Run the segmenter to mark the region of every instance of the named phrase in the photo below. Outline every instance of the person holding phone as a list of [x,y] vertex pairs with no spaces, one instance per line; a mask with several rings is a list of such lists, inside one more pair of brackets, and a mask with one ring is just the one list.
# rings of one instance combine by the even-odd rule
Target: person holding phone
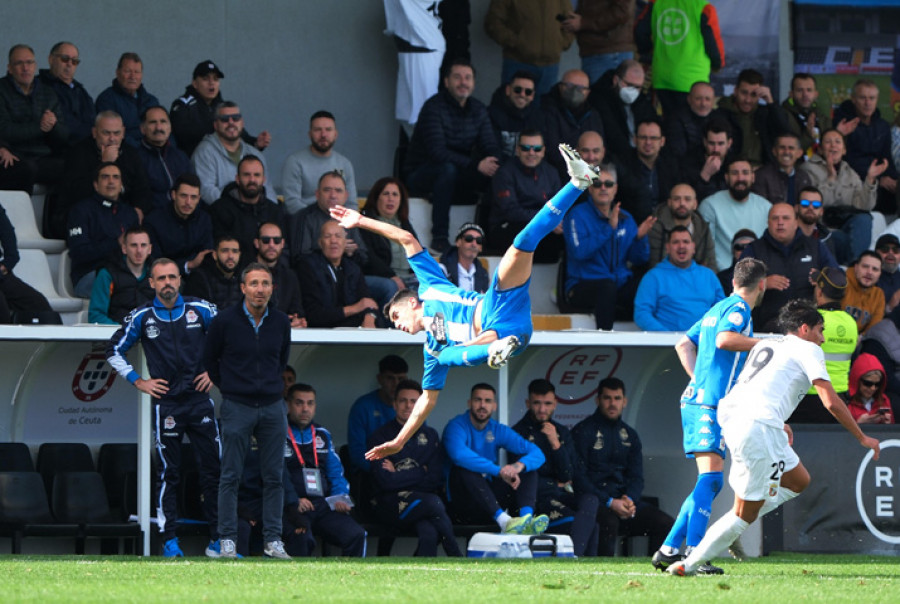
[[855,421],[859,424],[867,423],[884,424],[891,424],[895,423],[890,399],[885,392],[886,380],[884,368],[878,359],[873,354],[863,353],[856,360],[851,367],[849,378],[849,390],[845,397],[849,409]]

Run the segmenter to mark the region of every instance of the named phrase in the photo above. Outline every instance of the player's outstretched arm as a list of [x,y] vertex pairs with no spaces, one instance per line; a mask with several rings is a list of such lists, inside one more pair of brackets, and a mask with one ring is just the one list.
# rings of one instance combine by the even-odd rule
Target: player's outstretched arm
[[861,430],[844,403],[835,392],[830,382],[826,380],[818,379],[813,381],[814,386],[824,407],[837,419],[839,423],[859,441],[861,445],[874,451],[874,459],[877,460],[880,452],[880,445],[878,440],[867,436]]
[[735,352],[746,352],[752,349],[754,345],[760,341],[760,338],[749,337],[739,333],[730,331],[721,331],[716,334],[716,347],[720,349]]
[[412,256],[423,249],[420,243],[410,232],[390,224],[363,216],[355,210],[341,206],[335,206],[330,209],[331,216],[345,228],[362,228],[374,232],[398,243],[403,247],[408,257]]
[[675,346],[676,353],[685,371],[691,379],[693,379],[697,356],[697,346],[686,336],[682,336]]
[[367,452],[365,456],[367,460],[371,461],[384,458],[399,452],[410,438],[424,423],[437,401],[440,390],[424,390],[416,402],[412,412],[401,430],[393,440],[373,448]]

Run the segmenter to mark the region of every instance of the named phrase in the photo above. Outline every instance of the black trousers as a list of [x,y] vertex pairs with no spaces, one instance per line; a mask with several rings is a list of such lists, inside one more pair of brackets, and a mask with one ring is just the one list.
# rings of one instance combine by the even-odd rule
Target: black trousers
[[366,532],[350,515],[332,510],[324,497],[308,497],[315,509],[301,514],[285,514],[283,521],[283,538],[286,552],[291,556],[306,557],[311,556],[315,547],[314,535],[320,535],[327,541],[341,548],[343,556],[354,557],[364,557],[366,549]]
[[572,538],[574,556],[596,556],[598,551],[598,542],[599,534],[596,519],[599,506],[599,500],[595,495],[570,493],[560,488],[555,488],[552,493],[544,489],[540,490],[538,500],[538,512],[547,515],[550,520],[548,532],[568,534]]
[[519,475],[521,482],[518,488],[514,490],[498,476],[485,478],[482,474],[454,466],[451,470],[449,483],[451,508],[454,518],[463,524],[487,524],[493,522],[497,511],[502,509],[519,511],[524,507],[535,508],[538,480],[536,471],[523,472]]
[[605,506],[605,502],[600,505],[597,516],[597,522],[599,526],[599,545],[598,556],[614,556],[619,536],[647,536],[649,541],[647,549],[651,552],[656,551],[663,543],[674,522],[673,518],[655,506],[640,500],[636,506],[636,512],[635,517],[628,519],[621,519],[610,509]]
[[180,480],[181,454],[181,445],[184,434],[188,434],[196,454],[201,492],[201,506],[210,528],[210,539],[218,540],[218,495],[221,449],[213,401],[204,395],[204,398],[185,401],[162,400],[156,405],[155,414],[157,448],[160,458],[158,477],[158,495],[157,499],[159,526],[165,540],[175,537],[178,516],[177,493]]
[[388,525],[406,528],[410,526],[414,527],[418,537],[418,544],[414,556],[433,557],[437,555],[437,545],[441,543],[447,556],[457,557],[462,555],[454,535],[452,523],[441,498],[436,494],[417,491],[403,491],[394,493],[384,493],[379,496],[377,502],[377,514],[380,521]]

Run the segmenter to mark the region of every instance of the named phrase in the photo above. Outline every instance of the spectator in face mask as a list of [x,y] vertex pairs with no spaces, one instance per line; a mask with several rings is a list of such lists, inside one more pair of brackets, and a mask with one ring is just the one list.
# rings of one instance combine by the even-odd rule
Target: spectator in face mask
[[[604,130],[602,119],[599,113],[588,101],[591,91],[589,79],[584,71],[573,69],[564,73],[561,80],[541,101],[541,109],[544,126],[542,130],[546,146],[551,149],[556,149],[560,143],[566,143],[575,149],[578,145],[579,138],[584,132],[594,131],[603,136]],[[565,182],[568,178],[564,162],[558,153],[548,154],[548,160],[560,173],[560,182]]]
[[631,58],[622,62],[615,71],[610,70],[599,79],[592,87],[590,98],[593,105],[601,117],[604,129],[604,140],[608,149],[616,158],[625,159],[635,147],[636,125],[642,122],[655,117],[655,111],[647,95],[642,92],[645,81],[645,72],[640,63]]

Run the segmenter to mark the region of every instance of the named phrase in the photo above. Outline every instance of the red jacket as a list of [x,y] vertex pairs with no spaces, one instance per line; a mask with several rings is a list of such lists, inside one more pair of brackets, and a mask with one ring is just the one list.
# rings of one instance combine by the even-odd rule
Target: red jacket
[[[867,353],[862,353],[852,365],[849,375],[849,395],[848,408],[856,421],[861,415],[874,412],[881,407],[887,409],[887,418],[891,424],[895,423],[890,402],[884,392],[886,384],[884,368],[875,356]],[[881,382],[875,393],[871,412],[867,411],[863,402],[857,395],[859,381],[860,377],[873,370],[881,371]]]

